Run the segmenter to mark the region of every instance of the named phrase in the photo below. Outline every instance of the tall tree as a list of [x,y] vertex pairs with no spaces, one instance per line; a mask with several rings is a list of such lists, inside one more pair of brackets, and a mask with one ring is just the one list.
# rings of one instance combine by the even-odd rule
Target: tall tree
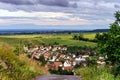
[[[96,35],[96,39],[98,40],[98,45],[100,53],[106,56],[107,54],[108,59],[107,60],[112,63],[113,66],[117,68],[120,68],[120,13],[118,10],[115,14],[115,17],[116,19],[113,24],[110,25],[110,30],[108,32],[99,34]],[[115,69],[118,71],[115,71],[115,75],[119,74],[120,73],[120,69]]]

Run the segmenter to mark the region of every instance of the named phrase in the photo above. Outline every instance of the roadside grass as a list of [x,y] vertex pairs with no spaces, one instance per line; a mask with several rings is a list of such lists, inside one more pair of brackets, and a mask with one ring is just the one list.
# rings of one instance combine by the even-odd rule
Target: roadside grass
[[83,79],[81,80],[120,80],[118,77],[115,79],[113,75],[108,68],[103,67],[99,68],[98,68],[94,66],[90,67],[82,67],[75,70],[75,74],[81,77]]

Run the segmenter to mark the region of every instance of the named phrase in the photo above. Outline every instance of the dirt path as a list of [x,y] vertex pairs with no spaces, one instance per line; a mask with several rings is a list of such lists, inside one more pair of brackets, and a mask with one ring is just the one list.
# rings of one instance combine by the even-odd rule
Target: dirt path
[[71,75],[44,75],[39,77],[38,77],[32,80],[81,80],[80,77]]

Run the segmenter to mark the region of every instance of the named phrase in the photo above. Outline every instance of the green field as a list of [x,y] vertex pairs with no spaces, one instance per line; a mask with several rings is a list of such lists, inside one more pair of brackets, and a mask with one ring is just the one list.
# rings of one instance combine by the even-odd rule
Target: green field
[[88,38],[92,40],[93,39],[94,39],[96,34],[94,33],[87,33],[83,34],[84,39],[85,38]]
[[[0,42],[4,42],[14,46],[18,45],[21,40],[24,44],[26,43],[30,43],[40,45],[45,44],[46,45],[50,45],[48,44],[52,45],[57,44],[55,45],[60,45],[75,46],[86,46],[95,47],[96,45],[96,43],[83,41],[73,40],[72,38],[74,34],[37,34],[39,35],[34,34],[32,35],[13,35],[5,36],[7,35],[0,36]],[[83,35],[85,38],[94,39],[95,35],[95,33],[84,33]]]

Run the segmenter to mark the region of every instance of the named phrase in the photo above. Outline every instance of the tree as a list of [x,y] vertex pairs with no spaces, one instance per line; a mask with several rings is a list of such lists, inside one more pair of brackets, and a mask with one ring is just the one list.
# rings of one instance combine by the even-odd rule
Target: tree
[[41,55],[39,59],[40,62],[41,60],[43,66],[44,64],[45,66],[46,62],[44,56],[45,55]]
[[[110,25],[110,30],[109,31],[105,33],[99,34],[96,35],[96,39],[98,40],[98,45],[100,53],[104,55],[105,57],[107,54],[108,59],[106,60],[112,63],[111,64],[115,67],[113,68],[117,67],[116,68],[120,68],[120,26],[119,23],[120,25],[120,13],[118,10],[115,14],[115,17],[116,19],[114,23]],[[117,74],[116,73],[115,71],[115,75],[116,77],[118,73],[119,74],[120,73],[120,69],[119,70],[118,72],[118,69],[116,69],[117,71]]]
[[77,36],[76,33],[73,37],[74,40],[77,40]]

